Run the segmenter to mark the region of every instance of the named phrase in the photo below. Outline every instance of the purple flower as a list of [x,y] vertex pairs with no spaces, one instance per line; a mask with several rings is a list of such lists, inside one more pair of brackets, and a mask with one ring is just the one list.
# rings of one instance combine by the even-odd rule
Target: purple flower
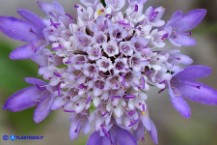
[[174,107],[182,116],[186,118],[190,118],[191,114],[191,112],[190,108],[188,104],[185,100],[186,99],[190,100],[194,102],[210,105],[216,105],[217,103],[217,91],[214,89],[204,84],[197,81],[197,79],[201,78],[206,77],[211,73],[211,69],[209,67],[205,66],[191,66],[184,69],[178,73],[174,75],[168,84],[169,93],[170,95],[171,101]]
[[191,46],[196,44],[195,40],[191,37],[191,30],[195,28],[204,18],[207,12],[205,9],[195,9],[185,14],[181,11],[178,11],[174,13],[172,17],[168,22],[166,26],[171,28],[170,32],[169,39],[174,45],[179,46]]
[[38,123],[44,120],[48,115],[50,111],[50,107],[52,99],[51,94],[46,88],[46,84],[44,81],[34,78],[25,78],[26,82],[34,86],[32,86],[25,88],[12,95],[12,96],[8,98],[3,108],[4,110],[8,110],[13,112],[17,112],[33,107],[37,106],[36,107],[34,114],[34,120],[37,124]]
[[39,16],[29,11],[24,9],[17,10],[19,15],[25,19],[23,20],[12,17],[8,17],[2,16],[0,18],[0,31],[9,37],[13,39],[22,41],[27,43],[29,44],[19,47],[10,53],[10,58],[13,59],[27,59],[31,57],[32,56],[46,44],[44,40],[43,31],[45,27],[45,26]]
[[147,100],[148,98],[148,91],[154,87],[162,91],[168,88],[172,103],[177,110],[185,117],[190,117],[190,108],[184,98],[197,102],[212,105],[217,105],[216,90],[209,87],[196,81],[197,79],[208,75],[210,71],[209,67],[201,66],[186,67],[194,62],[190,57],[183,54],[178,50],[167,50],[165,39],[168,39],[177,46],[190,46],[196,43],[190,36],[190,31],[200,23],[206,14],[206,10],[200,9],[191,11],[185,15],[180,11],[176,12],[167,25],[162,18],[165,11],[164,7],[156,7],[150,6],[144,11],[144,5],[147,0],[105,0],[106,7],[98,0],[80,0],[81,4],[75,4],[73,8],[76,10],[76,13],[66,13],[62,5],[55,1],[51,3],[43,2],[38,2],[39,6],[46,16],[42,18],[31,12],[26,10],[19,10],[18,13],[25,19],[23,20],[11,17],[0,16],[0,31],[9,37],[18,40],[26,42],[27,44],[14,50],[10,55],[10,59],[31,59],[39,66],[38,71],[39,76],[45,81],[33,78],[26,78],[26,82],[32,85],[13,94],[6,102],[3,108],[10,111],[17,112],[32,107],[36,107],[34,115],[34,121],[38,123],[45,119],[51,110],[60,110],[71,115],[71,124],[69,133],[72,140],[78,137],[81,131],[87,135],[92,130],[94,130],[86,145],[137,145],[139,141],[143,141],[145,132],[149,133],[154,143],[158,145],[158,136],[156,127],[149,115]]

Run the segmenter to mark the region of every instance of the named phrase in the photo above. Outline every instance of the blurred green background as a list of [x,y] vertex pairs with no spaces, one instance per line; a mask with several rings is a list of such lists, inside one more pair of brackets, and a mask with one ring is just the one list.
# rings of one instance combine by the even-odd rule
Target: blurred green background
[[[151,116],[157,126],[159,134],[159,145],[217,145],[217,106],[207,106],[198,104],[190,103],[192,108],[192,118],[188,120],[182,118],[171,106],[167,93],[158,94],[154,91],[150,93],[148,103]],[[69,118],[69,114],[63,113],[60,111],[51,114],[43,123],[35,124],[32,119],[33,115],[33,109],[31,109],[17,113],[11,113],[0,109],[0,145],[85,145],[88,136],[80,136],[76,141],[70,141],[68,133],[70,125]],[[191,9],[198,8],[204,8],[208,9],[208,14],[203,24],[193,31],[193,35],[198,40],[198,45],[193,48],[186,48],[182,49],[184,53],[190,55],[195,60],[194,64],[202,64],[210,66],[213,68],[213,75],[203,81],[217,89],[217,47],[216,43],[217,39],[217,0],[149,0],[148,5],[160,6],[161,5],[166,8],[165,19],[169,18],[173,12],[179,9],[183,10],[186,12]],[[0,35],[0,106],[2,107],[7,97],[18,90],[28,86],[24,81],[25,77],[33,76],[33,77],[37,76],[37,66],[33,63],[27,60],[21,61],[15,61],[9,60],[8,55],[10,51],[21,44]],[[26,8],[39,13],[42,14],[37,7],[34,0],[14,0],[6,1],[0,0],[0,15],[8,15],[17,16],[16,11],[19,8]],[[24,135],[43,135],[45,139],[38,141],[17,141],[13,142],[9,141],[3,141],[1,137],[5,134]],[[69,13],[74,13],[72,7],[76,2],[76,0],[61,0],[60,2],[63,4]],[[153,144],[148,135],[146,135],[146,141],[140,145],[153,145]]]

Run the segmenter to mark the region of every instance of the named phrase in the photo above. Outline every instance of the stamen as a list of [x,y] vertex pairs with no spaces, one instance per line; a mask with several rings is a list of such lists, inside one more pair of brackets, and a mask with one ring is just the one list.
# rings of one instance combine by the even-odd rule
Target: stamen
[[57,30],[58,28],[58,26],[62,25],[60,23],[56,23],[52,20],[54,19],[50,19],[50,24],[51,22],[50,26],[54,26]]

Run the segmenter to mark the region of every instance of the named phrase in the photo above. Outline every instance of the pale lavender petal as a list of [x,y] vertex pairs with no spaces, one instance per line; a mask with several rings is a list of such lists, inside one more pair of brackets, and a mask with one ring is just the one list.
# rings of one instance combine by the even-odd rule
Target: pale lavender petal
[[81,129],[81,125],[79,121],[78,120],[74,120],[71,122],[70,133],[70,139],[73,140],[77,138],[79,134]]
[[19,9],[18,12],[20,16],[21,16],[28,21],[33,24],[36,25],[39,30],[42,30],[45,26],[43,23],[42,19],[36,14],[28,10],[24,9]]
[[146,129],[149,131],[151,130],[151,122],[152,122],[149,117],[149,116],[145,114],[146,115],[143,115],[141,116],[141,120]]
[[88,6],[92,6],[97,4],[98,0],[80,0],[80,2],[84,5]]
[[53,5],[54,9],[58,10],[60,13],[64,14],[65,12],[64,7],[57,1],[53,1]]
[[125,0],[114,0],[116,1],[112,0],[105,0],[105,3],[111,7],[112,9],[116,11],[121,10],[124,6],[126,2]]
[[182,18],[178,21],[177,22],[174,26],[176,29],[176,31],[180,32],[184,32],[194,29],[204,18],[206,16],[207,10],[203,9],[197,9],[190,11],[190,12],[183,16],[183,18]]
[[44,55],[38,54],[36,54],[32,56],[31,59],[33,61],[39,65],[41,67],[49,65],[48,64],[48,57]]
[[139,4],[143,4],[147,2],[147,0],[128,0],[129,4],[130,3],[138,2]]
[[186,68],[174,76],[174,79],[178,79],[183,80],[187,79],[188,80],[192,80],[202,78],[209,76],[211,72],[211,68],[207,66],[201,65],[197,65],[195,66],[191,66]]
[[171,38],[170,39],[171,43],[172,43],[177,46],[179,47],[182,46],[192,46],[196,45],[196,40],[193,38],[192,38],[189,36],[185,34],[179,34]]
[[3,109],[13,111],[11,112],[16,112],[24,110],[28,108],[30,108],[36,105],[37,102],[36,101],[40,94],[38,89],[35,87],[29,87],[24,89],[23,89],[17,92],[7,99],[6,103],[4,105]]
[[35,54],[37,48],[35,48],[34,44],[31,44],[23,46],[17,48],[11,52],[9,57],[11,58],[9,59],[15,60],[24,59],[28,59]]
[[50,3],[39,1],[37,2],[41,10],[48,15],[50,15],[55,16],[56,12],[58,14],[63,14],[65,13],[64,9],[61,4],[60,4],[56,1],[55,0],[52,4]]
[[190,81],[184,80],[186,81],[180,81],[178,84],[178,82],[175,84],[177,89],[181,92],[182,96],[194,102],[205,104],[212,105],[217,105],[217,91],[214,89],[206,85],[199,82],[194,81]]
[[50,103],[51,105],[50,101],[51,101],[50,97],[46,97],[44,100],[39,103],[34,112],[34,121],[35,123],[39,123],[45,119],[47,117],[50,112]]
[[157,144],[158,144],[158,135],[156,127],[154,123],[152,121],[152,128],[150,132],[150,134],[154,143]]
[[37,28],[31,24],[19,19],[17,19],[13,17],[6,17],[0,16],[0,31],[9,37],[13,39],[14,39],[26,42],[32,42],[38,39],[38,36],[33,32],[37,31]]
[[175,53],[177,54],[173,54],[169,57],[168,62],[174,64],[178,64],[189,65],[193,63],[192,57],[191,59],[189,56],[179,53]]

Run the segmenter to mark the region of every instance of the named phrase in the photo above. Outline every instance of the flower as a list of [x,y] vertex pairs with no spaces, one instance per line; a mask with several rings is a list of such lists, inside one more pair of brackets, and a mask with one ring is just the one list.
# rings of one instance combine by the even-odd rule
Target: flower
[[46,45],[46,41],[44,40],[43,31],[45,27],[44,23],[42,21],[39,16],[29,11],[24,9],[17,10],[19,15],[25,19],[23,20],[12,17],[8,17],[2,16],[0,18],[0,29],[2,33],[13,39],[18,40],[25,42],[29,44],[19,47],[11,52],[10,57],[12,59],[26,59],[30,58],[36,53],[43,47]]
[[183,116],[187,118],[189,118],[191,114],[190,108],[188,104],[185,100],[185,98],[190,100],[194,102],[211,105],[216,105],[217,103],[217,91],[214,89],[204,84],[197,81],[195,80],[201,78],[206,77],[210,74],[211,70],[209,67],[200,65],[202,66],[191,66],[186,68],[174,75],[168,84],[169,93],[171,98],[171,101],[175,109]]
[[47,90],[50,88],[46,88],[46,84],[44,81],[34,78],[25,78],[26,82],[34,86],[28,87],[19,91],[8,98],[3,108],[3,109],[13,111],[11,112],[16,112],[20,111],[36,106],[36,108],[34,114],[34,120],[37,124],[38,123],[45,119],[48,115],[51,109],[50,110],[52,100],[52,96],[51,94],[52,90]]
[[166,41],[169,40],[176,46],[188,46],[196,43],[189,35],[189,31],[199,24],[206,14],[206,10],[202,9],[197,9],[185,14],[180,11],[176,12],[168,22],[162,19],[165,10],[162,6],[157,8],[150,6],[143,14],[143,9],[147,0],[105,0],[105,5],[96,0],[81,0],[81,4],[75,4],[74,8],[78,13],[72,15],[65,12],[64,8],[56,1],[51,3],[43,2],[38,2],[40,9],[44,12],[46,16],[42,18],[26,10],[19,10],[18,12],[25,20],[10,17],[0,16],[0,31],[11,38],[29,43],[15,50],[10,55],[10,59],[30,59],[36,63],[39,67],[37,72],[44,81],[34,78],[26,78],[26,82],[32,85],[12,95],[6,102],[3,109],[15,112],[23,110],[32,107],[36,107],[34,115],[34,121],[38,123],[45,119],[51,110],[61,110],[71,116],[70,119],[71,124],[69,133],[72,140],[78,137],[81,131],[86,134],[94,130],[86,145],[137,145],[139,141],[144,141],[145,135],[145,131],[149,133],[154,143],[158,145],[158,138],[157,129],[149,114],[147,101],[148,97],[147,92],[154,87],[161,91],[168,89],[174,108],[186,118],[190,118],[190,108],[184,98],[200,103],[212,105],[216,105],[217,99],[217,95],[216,90],[196,81],[196,79],[207,76],[210,72],[209,68],[205,66],[189,66],[194,62],[189,56],[182,54],[179,49],[167,50]]
[[177,46],[191,46],[196,44],[195,40],[194,39],[189,36],[191,36],[191,32],[188,31],[190,31],[198,25],[204,18],[207,12],[206,10],[202,9],[195,9],[185,14],[181,11],[179,11],[175,12],[171,19],[168,21],[167,26],[170,27],[171,31],[169,36],[172,43]]

